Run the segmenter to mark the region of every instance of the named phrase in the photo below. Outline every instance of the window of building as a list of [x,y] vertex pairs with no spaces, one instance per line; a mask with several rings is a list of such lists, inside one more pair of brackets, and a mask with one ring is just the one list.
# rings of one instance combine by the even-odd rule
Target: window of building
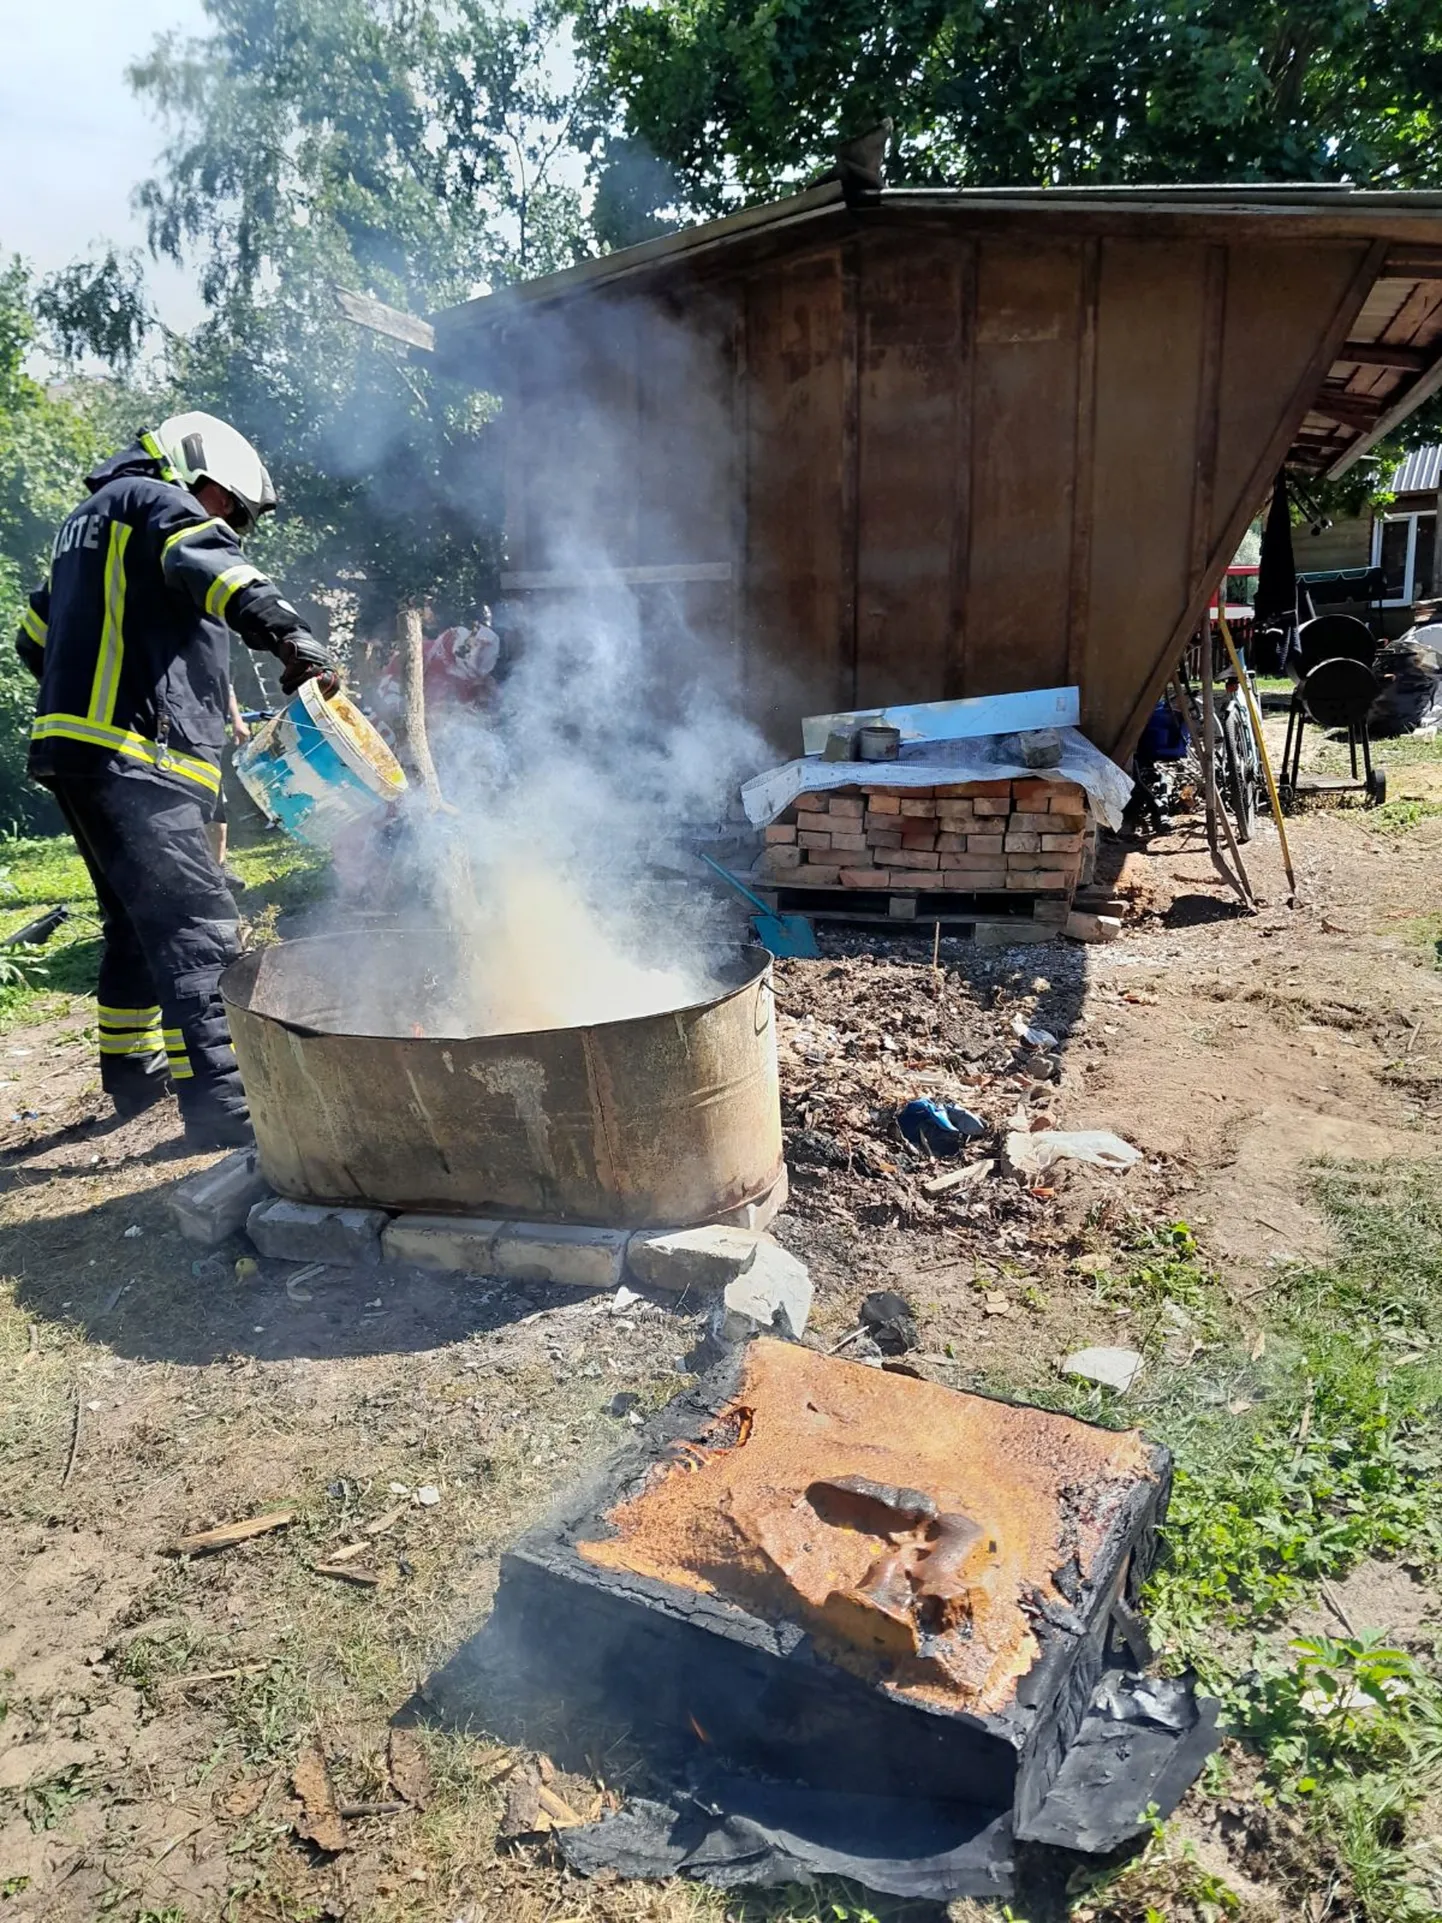
[[1384,583],[1384,605],[1403,606],[1431,597],[1435,591],[1434,571],[1437,519],[1436,512],[1389,515],[1375,522],[1373,530],[1372,564],[1381,569]]

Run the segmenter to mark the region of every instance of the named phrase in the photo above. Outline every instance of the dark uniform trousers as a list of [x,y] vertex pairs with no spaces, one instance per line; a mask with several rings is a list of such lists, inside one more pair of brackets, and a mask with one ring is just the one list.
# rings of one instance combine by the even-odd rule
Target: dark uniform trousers
[[172,1083],[187,1121],[244,1115],[247,1106],[217,985],[221,972],[239,953],[238,912],[211,851],[205,829],[211,798],[199,789],[193,798],[173,783],[140,769],[47,780],[91,876],[100,908],[104,943],[98,989],[102,1086],[121,1114],[139,1112]]

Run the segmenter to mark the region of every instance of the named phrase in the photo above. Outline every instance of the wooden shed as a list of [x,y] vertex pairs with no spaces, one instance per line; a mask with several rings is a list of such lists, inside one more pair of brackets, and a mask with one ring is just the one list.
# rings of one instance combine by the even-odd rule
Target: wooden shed
[[1084,729],[1105,750],[1124,757],[1280,464],[1338,472],[1442,383],[1442,195],[1272,188],[884,191],[848,200],[837,184],[620,252],[440,313],[420,332],[446,370],[502,396],[509,562],[502,588],[525,603],[619,579],[655,614],[727,661],[745,706],[781,750],[795,752],[800,714],[1079,683]]

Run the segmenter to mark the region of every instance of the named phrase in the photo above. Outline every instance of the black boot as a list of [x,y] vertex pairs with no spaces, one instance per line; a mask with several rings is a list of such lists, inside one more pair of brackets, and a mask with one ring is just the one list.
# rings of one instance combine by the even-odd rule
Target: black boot
[[184,1136],[186,1147],[196,1153],[212,1150],[255,1147],[255,1137],[247,1109],[232,1111],[206,1105],[192,1105],[188,1109],[183,1106]]

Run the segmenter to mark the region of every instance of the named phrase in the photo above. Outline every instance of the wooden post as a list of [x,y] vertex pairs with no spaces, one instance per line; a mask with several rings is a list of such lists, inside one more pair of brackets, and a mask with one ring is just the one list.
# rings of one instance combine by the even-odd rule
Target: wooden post
[[441,792],[429,745],[426,727],[424,679],[423,626],[421,609],[412,603],[402,603],[397,614],[397,638],[399,647],[404,705],[404,731],[407,756],[432,808],[442,805]]

